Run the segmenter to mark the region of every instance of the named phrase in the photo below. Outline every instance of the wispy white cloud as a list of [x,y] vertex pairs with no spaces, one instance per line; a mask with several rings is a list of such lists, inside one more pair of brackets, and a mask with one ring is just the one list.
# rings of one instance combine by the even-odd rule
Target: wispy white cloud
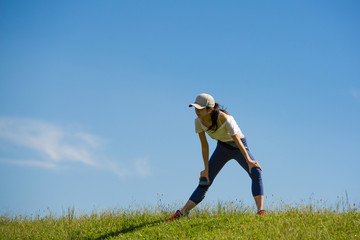
[[49,169],[54,169],[59,168],[57,167],[59,166],[54,163],[48,161],[34,160],[26,160],[4,159],[0,158],[0,162],[5,163],[18,165],[27,166],[39,167]]
[[108,170],[113,172],[119,176],[124,177],[132,175],[145,176],[150,176],[150,170],[148,160],[144,158],[136,160],[133,166],[126,165],[124,162],[112,160],[101,152],[101,148],[105,141],[100,137],[84,132],[66,129],[57,125],[38,120],[18,118],[10,118],[0,117],[0,140],[18,147],[32,151],[37,159],[13,159],[7,158],[5,152],[5,159],[1,157],[0,162],[26,166],[40,167],[48,169],[55,169],[67,166],[71,166],[72,163],[78,163],[96,168]]
[[349,94],[352,98],[356,100],[360,100],[360,90],[355,88],[349,90]]
[[148,159],[146,158],[140,158],[135,161],[135,165],[136,173],[141,176],[147,176],[151,175],[151,172]]
[[341,95],[356,102],[360,102],[360,89],[358,88],[347,88],[349,89],[344,89],[341,91],[340,92]]
[[0,118],[0,138],[13,144],[15,144],[35,151],[43,157],[43,159],[56,165],[63,162],[70,161],[80,162],[86,165],[96,165],[96,161],[94,160],[90,149],[99,145],[101,140],[89,134],[66,131],[55,125],[36,120],[13,118]]

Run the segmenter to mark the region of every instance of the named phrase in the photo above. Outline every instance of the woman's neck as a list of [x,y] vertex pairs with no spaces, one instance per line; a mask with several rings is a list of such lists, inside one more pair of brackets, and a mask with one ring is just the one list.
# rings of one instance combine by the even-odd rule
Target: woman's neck
[[201,121],[207,125],[211,125],[212,121],[211,119],[211,115],[209,114],[201,117],[199,117]]

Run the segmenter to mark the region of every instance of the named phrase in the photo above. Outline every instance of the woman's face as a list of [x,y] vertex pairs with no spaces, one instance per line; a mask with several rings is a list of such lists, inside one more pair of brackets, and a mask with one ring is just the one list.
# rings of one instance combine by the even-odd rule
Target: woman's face
[[199,109],[195,108],[195,112],[198,117],[201,118],[202,118],[210,114],[212,110],[211,108],[209,109],[205,108],[203,109]]

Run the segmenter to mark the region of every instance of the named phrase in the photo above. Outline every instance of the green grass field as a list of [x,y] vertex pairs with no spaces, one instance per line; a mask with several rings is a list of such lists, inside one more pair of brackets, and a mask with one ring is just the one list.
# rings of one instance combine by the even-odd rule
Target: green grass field
[[218,203],[210,207],[203,207],[192,211],[190,218],[185,217],[178,220],[167,222],[163,220],[174,213],[167,208],[161,207],[115,210],[111,210],[89,214],[76,214],[74,209],[70,209],[60,217],[50,213],[45,216],[0,216],[0,239],[136,239],[360,239],[360,214],[356,206],[349,206],[345,209],[333,208],[322,208],[312,205],[305,204],[294,206],[281,206],[269,211],[267,216],[259,216],[252,210],[240,204],[228,203]]

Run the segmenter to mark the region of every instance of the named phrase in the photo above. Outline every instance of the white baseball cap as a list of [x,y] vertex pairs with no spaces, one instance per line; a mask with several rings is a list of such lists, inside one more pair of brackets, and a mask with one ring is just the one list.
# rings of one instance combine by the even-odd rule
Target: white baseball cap
[[210,95],[205,93],[202,93],[196,97],[196,99],[194,103],[189,105],[189,107],[194,107],[198,109],[204,109],[206,107],[213,107],[215,106],[215,102],[214,98]]

